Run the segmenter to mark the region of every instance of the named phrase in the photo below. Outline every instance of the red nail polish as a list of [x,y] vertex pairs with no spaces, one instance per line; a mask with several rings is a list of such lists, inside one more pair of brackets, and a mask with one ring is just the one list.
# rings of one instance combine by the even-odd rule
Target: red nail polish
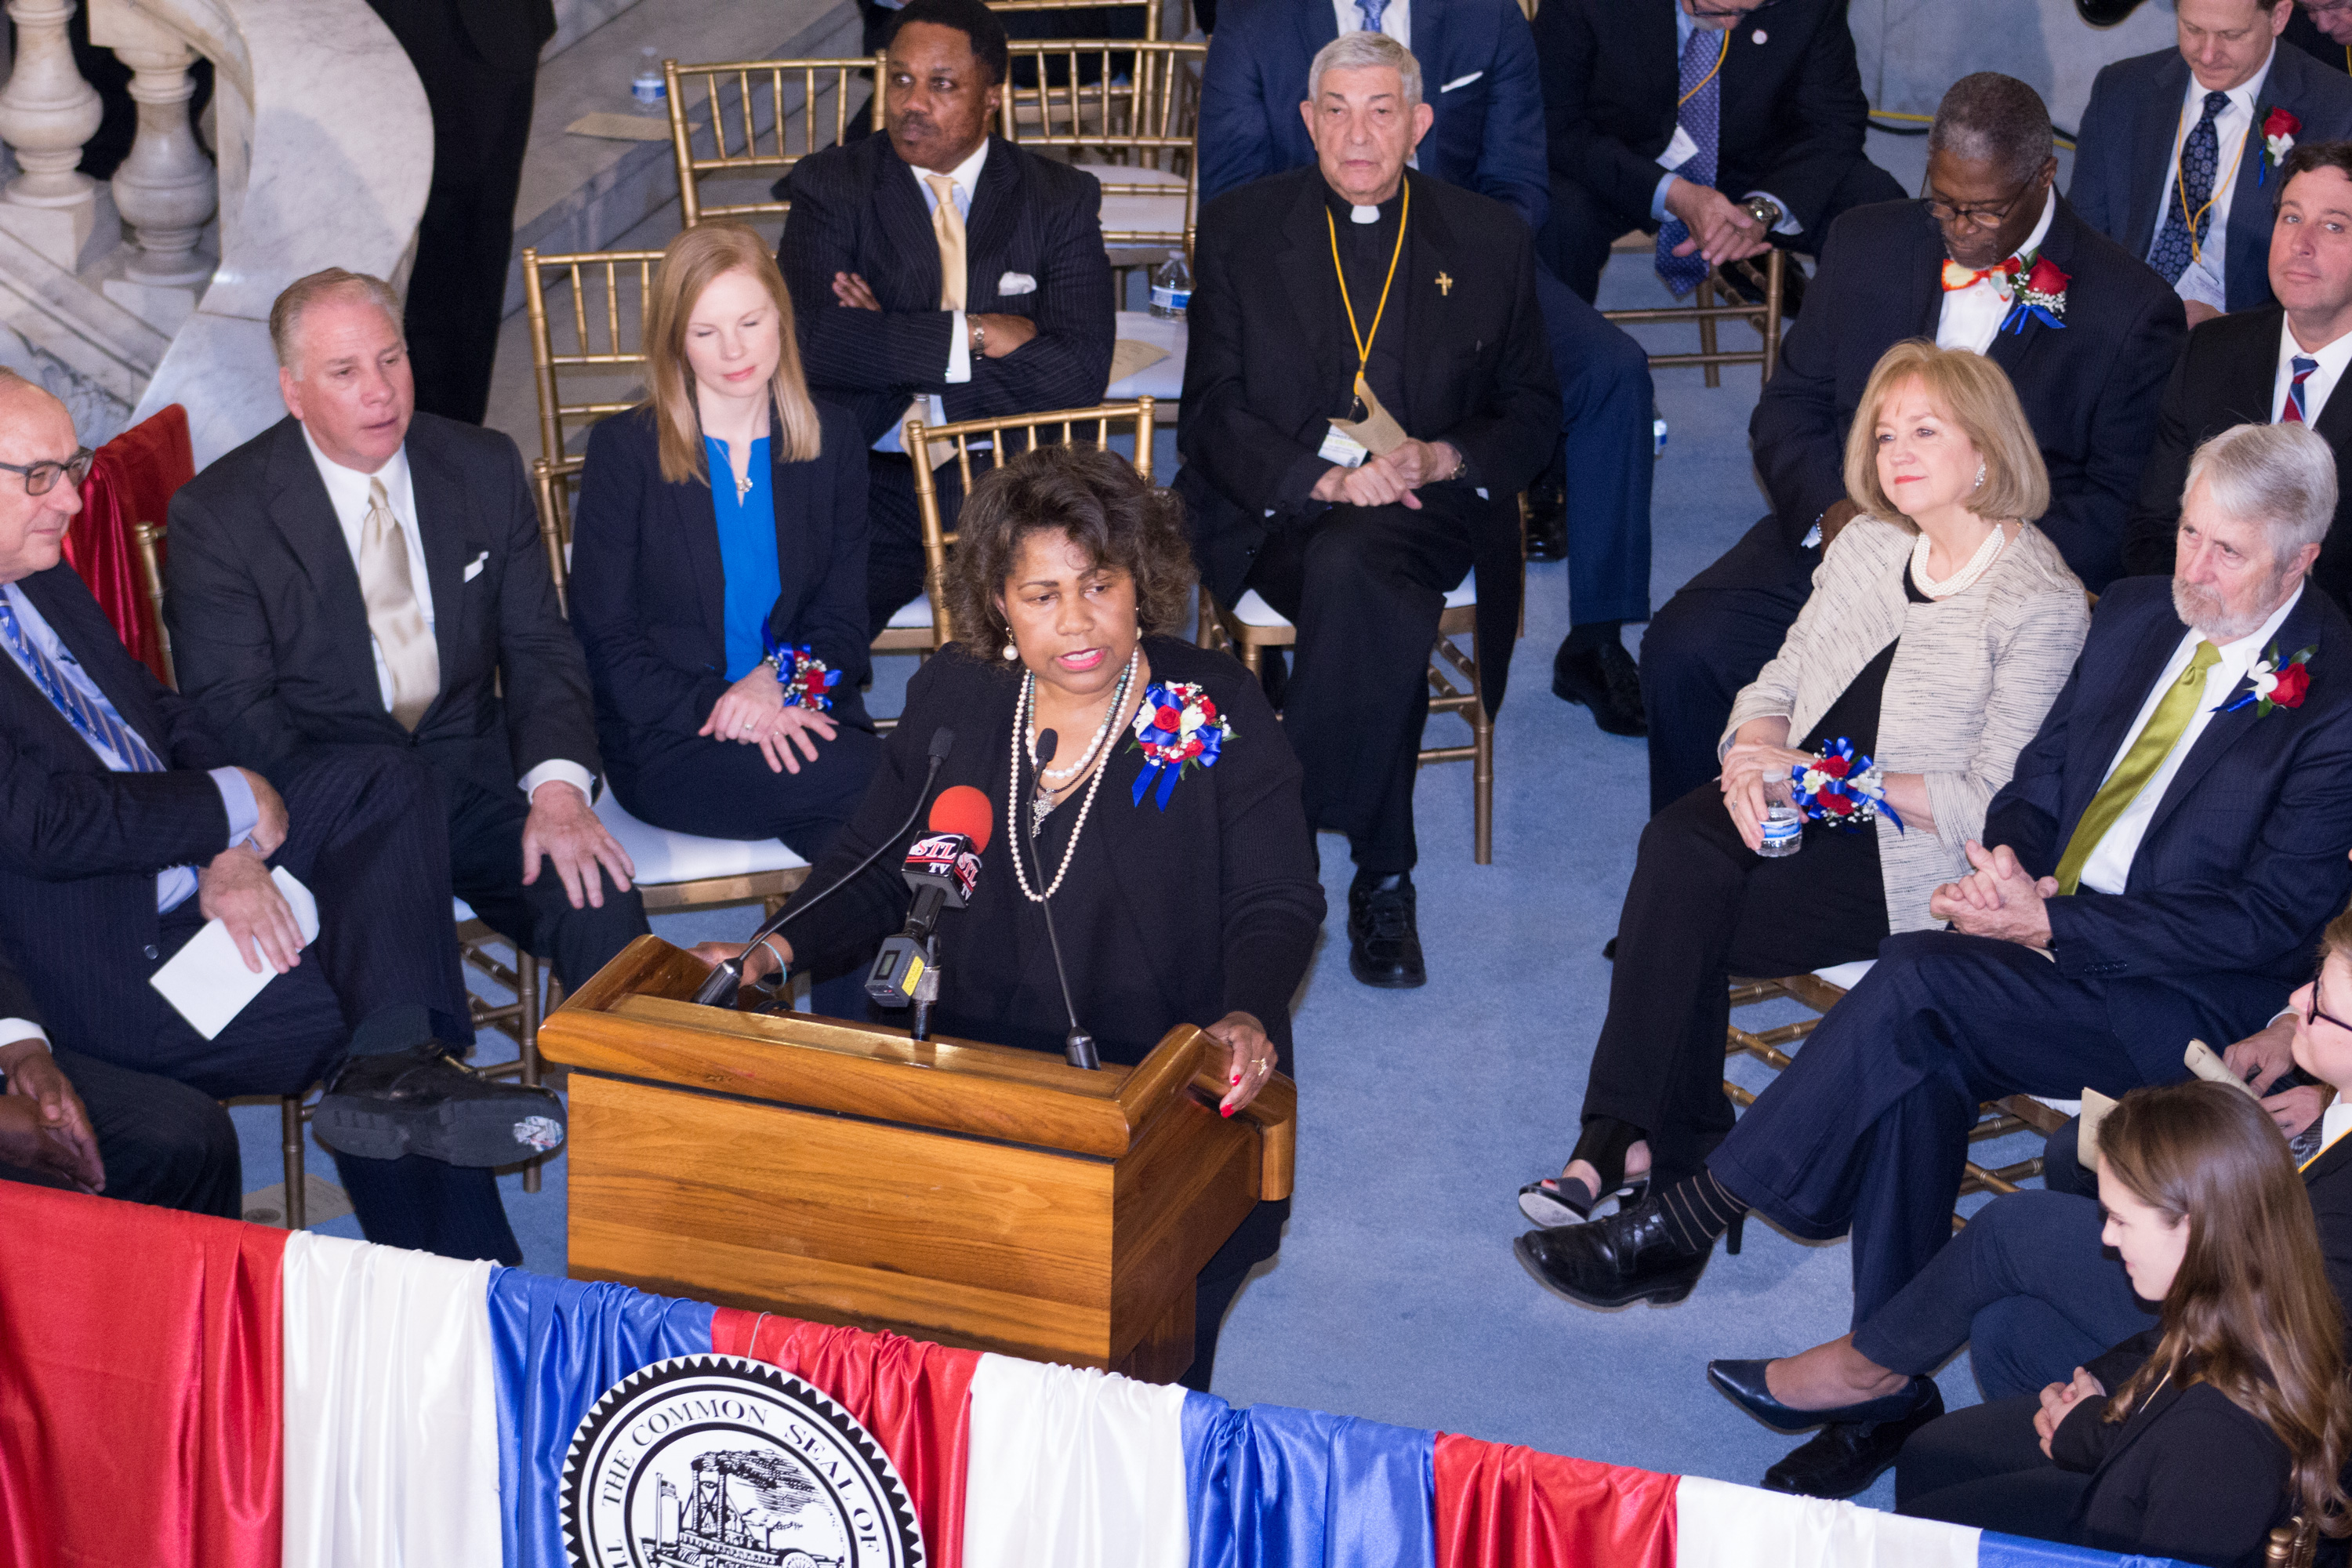
[[1221,1115],[1229,1119],[1234,1112],[1234,1108],[1231,1106],[1221,1106]]

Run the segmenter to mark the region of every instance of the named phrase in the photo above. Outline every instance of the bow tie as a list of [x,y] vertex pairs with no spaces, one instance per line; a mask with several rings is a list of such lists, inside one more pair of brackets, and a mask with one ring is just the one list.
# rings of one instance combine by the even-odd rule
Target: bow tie
[[1971,270],[1948,258],[1941,268],[1941,286],[1945,292],[1958,291],[1971,287],[1980,280],[1991,279],[1998,286],[2007,288],[2022,269],[2020,258],[2013,256],[1992,267]]

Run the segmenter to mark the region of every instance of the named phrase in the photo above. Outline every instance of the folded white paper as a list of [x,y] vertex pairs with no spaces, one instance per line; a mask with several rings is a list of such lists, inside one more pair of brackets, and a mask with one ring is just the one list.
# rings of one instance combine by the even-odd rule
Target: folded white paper
[[[258,973],[247,969],[222,920],[212,920],[151,978],[151,984],[207,1041],[215,1037],[277,974],[266,963]],[[310,890],[282,867],[270,874],[295,914],[305,949],[316,940],[319,929],[316,901]]]

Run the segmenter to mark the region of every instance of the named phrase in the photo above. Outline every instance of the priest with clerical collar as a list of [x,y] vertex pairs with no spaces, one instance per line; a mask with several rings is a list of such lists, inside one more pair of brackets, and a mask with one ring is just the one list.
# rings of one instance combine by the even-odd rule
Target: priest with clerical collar
[[1234,189],[1204,207],[1199,226],[1177,475],[1204,585],[1229,610],[1251,592],[1297,627],[1294,667],[1276,694],[1287,737],[1301,761],[1309,822],[1348,837],[1357,871],[1349,900],[1351,973],[1365,984],[1403,988],[1425,982],[1411,873],[1416,856],[1412,799],[1430,691],[1425,672],[1447,594],[1475,583],[1482,696],[1490,713],[1501,698],[1519,608],[1517,495],[1543,467],[1559,430],[1559,399],[1537,300],[1531,235],[1512,208],[1406,168],[1433,119],[1413,55],[1383,33],[1345,33],[1315,57],[1302,109],[1318,162]]

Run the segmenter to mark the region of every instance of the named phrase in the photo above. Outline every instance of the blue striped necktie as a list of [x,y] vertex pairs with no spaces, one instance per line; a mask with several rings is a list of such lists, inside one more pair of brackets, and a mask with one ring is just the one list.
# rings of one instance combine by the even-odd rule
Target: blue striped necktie
[[[1712,186],[1717,176],[1721,117],[1721,75],[1717,66],[1726,54],[1726,35],[1696,28],[1680,54],[1677,123],[1689,136],[1696,150],[1674,173],[1701,187]],[[1685,221],[1669,215],[1660,227],[1655,248],[1655,270],[1677,299],[1691,292],[1706,275],[1710,268],[1701,253],[1677,258],[1672,251],[1692,237]]]
[[2307,409],[2305,382],[2319,367],[2316,359],[2297,355],[2291,359],[2292,377],[2288,398],[2283,409],[2280,423],[2302,424],[2306,422]]
[[0,595],[0,635],[25,662],[41,690],[86,741],[110,752],[127,765],[125,772],[164,772],[164,765],[149,745],[134,731],[79,691],[56,662],[25,630],[5,595]]
[[1363,19],[1363,31],[1381,32],[1383,14],[1389,0],[1356,0],[1356,6]]

